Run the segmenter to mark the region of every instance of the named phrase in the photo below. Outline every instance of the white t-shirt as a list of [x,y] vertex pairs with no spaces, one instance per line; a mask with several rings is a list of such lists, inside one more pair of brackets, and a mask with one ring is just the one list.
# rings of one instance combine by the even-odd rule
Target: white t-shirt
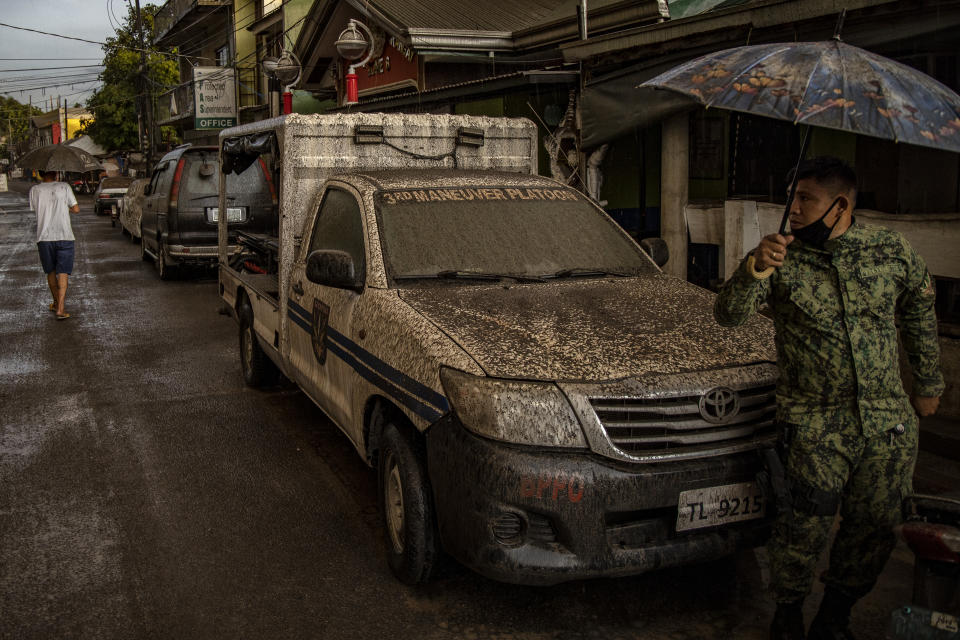
[[30,209],[37,213],[37,241],[54,241],[75,240],[70,221],[69,208],[78,203],[71,189],[65,182],[45,182],[33,186],[29,192]]

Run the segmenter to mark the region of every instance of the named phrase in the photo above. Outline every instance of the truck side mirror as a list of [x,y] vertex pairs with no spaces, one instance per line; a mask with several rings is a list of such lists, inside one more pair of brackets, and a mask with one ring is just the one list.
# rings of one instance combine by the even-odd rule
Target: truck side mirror
[[357,280],[355,265],[351,255],[345,251],[335,250],[315,250],[308,255],[306,266],[306,276],[308,280],[316,284],[338,288],[355,290],[359,290],[363,287]]
[[669,261],[669,250],[665,241],[661,238],[646,238],[640,241],[641,248],[648,254],[658,267],[662,267]]
[[143,193],[146,197],[146,195],[150,195],[151,191],[151,185],[147,184],[144,188]]

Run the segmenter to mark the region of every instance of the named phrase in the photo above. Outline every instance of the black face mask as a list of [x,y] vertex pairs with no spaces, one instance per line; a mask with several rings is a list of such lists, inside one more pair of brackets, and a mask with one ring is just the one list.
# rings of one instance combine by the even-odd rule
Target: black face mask
[[801,228],[795,230],[791,229],[791,234],[804,243],[822,249],[829,238],[839,218],[829,228],[823,221],[838,203],[842,196],[838,196],[822,216],[815,221]]

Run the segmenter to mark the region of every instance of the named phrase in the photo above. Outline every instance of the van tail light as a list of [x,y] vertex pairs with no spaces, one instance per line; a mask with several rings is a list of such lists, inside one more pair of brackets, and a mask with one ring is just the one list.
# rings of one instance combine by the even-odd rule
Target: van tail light
[[108,194],[101,193],[98,197],[102,199],[105,199],[110,197],[110,195]]
[[173,211],[177,209],[178,198],[183,170],[185,165],[185,158],[181,157],[178,163],[174,174],[170,193],[169,210]]
[[917,557],[934,561],[954,563],[960,563],[960,530],[950,525],[921,522],[905,522],[902,528],[902,535]]
[[273,206],[278,204],[278,198],[276,189],[270,172],[267,167],[265,162],[262,157],[258,157],[258,161],[270,191]]

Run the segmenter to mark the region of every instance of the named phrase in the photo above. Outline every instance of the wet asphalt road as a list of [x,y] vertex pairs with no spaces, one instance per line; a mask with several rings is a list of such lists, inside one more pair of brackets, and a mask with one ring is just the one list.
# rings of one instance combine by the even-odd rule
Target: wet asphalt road
[[[374,477],[346,440],[302,394],[290,388],[264,392],[247,389],[240,378],[235,321],[219,313],[215,274],[205,273],[165,284],[139,256],[139,248],[81,199],[81,213],[73,218],[78,254],[66,301],[71,318],[58,323],[47,309],[49,294],[35,253],[35,219],[18,193],[0,193],[0,639],[55,638],[511,638],[536,640],[586,638],[764,638],[772,608],[764,588],[765,564],[762,551],[707,565],[625,579],[588,581],[541,588],[497,584],[449,562],[426,588],[412,589],[397,583],[387,569],[377,515]],[[875,592],[854,613],[862,638],[881,638],[892,608],[909,600],[912,557],[901,544]],[[817,605],[811,598],[808,619]]]

